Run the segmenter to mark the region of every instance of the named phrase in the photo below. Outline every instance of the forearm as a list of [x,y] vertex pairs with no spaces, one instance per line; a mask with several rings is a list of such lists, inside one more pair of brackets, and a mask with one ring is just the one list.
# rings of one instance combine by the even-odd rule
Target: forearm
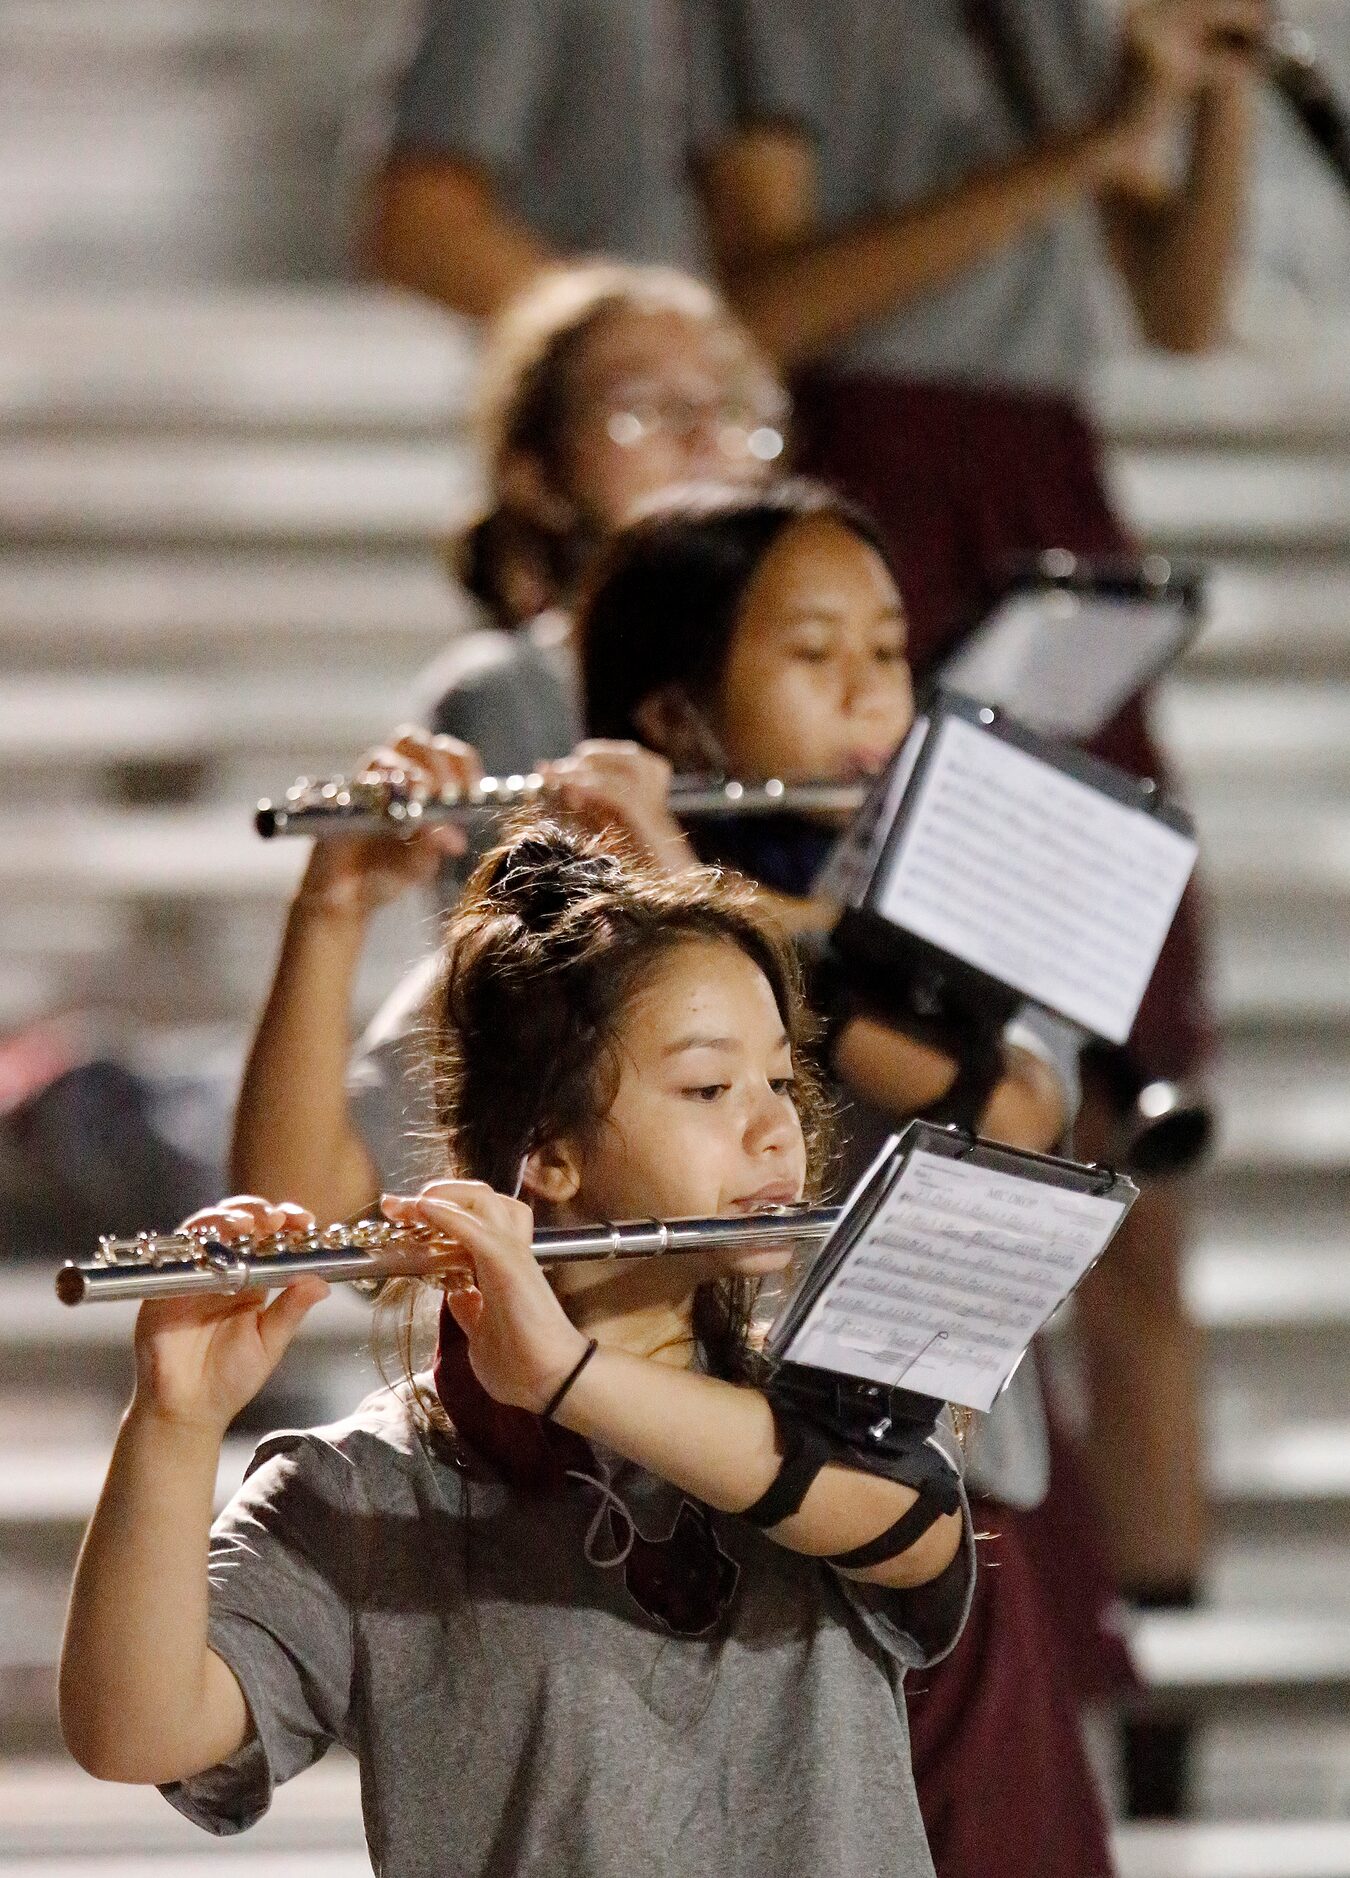
[[814,236],[762,252],[731,256],[725,270],[726,293],[761,345],[782,364],[798,364],[851,337],[860,327],[891,314],[922,294],[937,290],[996,250],[1059,213],[1067,203],[1096,189],[1114,157],[1114,129],[1105,123],[1047,143],[1007,165],[981,173],[915,207],[870,217],[823,238]]
[[[556,1419],[580,1435],[600,1441],[711,1507],[733,1514],[753,1505],[776,1477],[780,1464],[773,1416],[766,1398],[756,1391],[617,1351],[601,1348],[566,1397]],[[772,1529],[770,1537],[788,1549],[818,1558],[840,1554],[879,1536],[905,1514],[917,1499],[913,1488],[860,1470],[830,1465],[819,1474],[797,1514]],[[950,1564],[960,1540],[961,1515],[942,1515],[914,1546],[886,1564],[853,1575],[866,1581],[902,1588],[929,1582]]]
[[492,318],[554,258],[525,226],[504,212],[490,188],[461,167],[432,158],[397,157],[376,184],[367,257],[372,272],[389,284],[421,292],[455,312],[468,317]]
[[1187,174],[1179,188],[1159,202],[1115,200],[1104,206],[1110,246],[1127,284],[1144,337],[1153,345],[1179,352],[1200,352],[1221,340],[1239,249],[1252,131],[1252,103],[1249,81],[1239,77],[1210,89],[1197,101]]
[[366,932],[366,917],[355,909],[330,905],[302,891],[290,911],[276,974],[245,1071],[236,1114],[231,1160],[232,1181],[238,1189],[296,1202],[313,1210],[320,1225],[349,1216],[374,1198],[379,1180],[350,1115],[346,1086],[353,986]]
[[123,1423],[104,1488],[83,1545],[70,1601],[60,1669],[60,1716],[67,1747],[86,1770],[108,1780],[149,1783],[184,1777],[229,1757],[245,1740],[249,1724],[245,1702],[233,1675],[207,1648],[207,1554],[221,1435],[213,1429],[170,1423],[133,1404]]

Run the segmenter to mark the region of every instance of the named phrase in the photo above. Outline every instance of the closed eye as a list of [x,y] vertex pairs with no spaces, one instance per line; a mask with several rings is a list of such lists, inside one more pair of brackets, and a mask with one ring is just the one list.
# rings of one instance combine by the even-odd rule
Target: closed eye
[[729,1083],[713,1083],[711,1084],[686,1087],[681,1091],[682,1095],[691,1100],[707,1103],[715,1101],[732,1087]]

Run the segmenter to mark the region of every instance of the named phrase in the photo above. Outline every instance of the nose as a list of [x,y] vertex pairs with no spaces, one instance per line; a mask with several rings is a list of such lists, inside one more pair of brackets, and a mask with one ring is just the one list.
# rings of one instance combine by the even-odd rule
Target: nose
[[756,1157],[768,1155],[787,1155],[800,1146],[803,1140],[800,1118],[790,1095],[773,1087],[766,1078],[754,1091],[746,1121],[745,1144],[747,1151]]

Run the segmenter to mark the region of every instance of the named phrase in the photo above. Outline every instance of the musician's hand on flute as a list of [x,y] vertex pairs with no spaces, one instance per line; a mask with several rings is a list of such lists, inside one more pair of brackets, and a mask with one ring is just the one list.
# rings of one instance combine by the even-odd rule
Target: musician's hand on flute
[[664,871],[677,875],[696,864],[696,856],[668,807],[673,768],[664,757],[632,741],[591,739],[581,742],[569,756],[539,767],[560,805],[590,827],[603,831],[617,828]]
[[534,1223],[531,1207],[476,1181],[441,1179],[426,1184],[415,1197],[384,1195],[380,1209],[394,1224],[423,1226],[462,1247],[472,1267],[473,1283],[447,1289],[450,1311],[467,1338],[471,1368],[488,1393],[498,1402],[539,1413],[586,1348],[586,1340],[567,1317],[531,1248]]
[[[341,837],[316,843],[297,899],[300,906],[366,917],[413,888],[431,882],[444,859],[463,855],[468,841],[462,828],[443,823],[414,832]],[[396,782],[434,795],[471,789],[483,774],[477,752],[458,740],[405,724],[387,742],[365,753],[356,767],[356,781]]]
[[[287,1286],[270,1300],[265,1291],[251,1290],[232,1296],[211,1295],[148,1301],[141,1306],[135,1329],[136,1379],[133,1412],[220,1437],[237,1414],[256,1395],[277,1366],[309,1309],[326,1295],[330,1286],[320,1278],[303,1278]],[[226,1244],[249,1235],[313,1229],[313,1216],[298,1207],[243,1194],[191,1215],[182,1228],[205,1228]]]

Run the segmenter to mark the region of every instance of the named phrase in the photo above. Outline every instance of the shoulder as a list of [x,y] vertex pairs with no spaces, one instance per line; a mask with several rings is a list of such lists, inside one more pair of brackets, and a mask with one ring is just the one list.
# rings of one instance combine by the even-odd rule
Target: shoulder
[[375,1390],[349,1416],[304,1430],[278,1430],[261,1441],[247,1469],[241,1495],[246,1500],[303,1501],[317,1499],[332,1511],[385,1511],[416,1497],[414,1480],[427,1465],[427,1425],[418,1408],[418,1386],[399,1383]]

